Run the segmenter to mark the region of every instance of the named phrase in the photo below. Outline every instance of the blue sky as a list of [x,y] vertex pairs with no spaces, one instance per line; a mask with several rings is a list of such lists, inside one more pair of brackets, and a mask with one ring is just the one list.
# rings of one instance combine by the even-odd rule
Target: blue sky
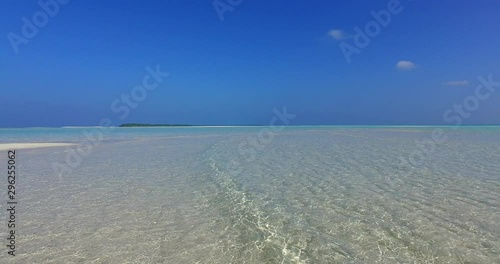
[[[288,112],[296,115],[292,125],[321,124],[450,124],[442,115],[455,104],[463,104],[465,99],[475,94],[479,76],[492,75],[493,81],[500,81],[500,1],[399,1],[400,12],[392,15],[389,23],[370,39],[370,43],[347,61],[340,47],[341,43],[355,45],[355,27],[362,29],[374,19],[370,11],[388,10],[389,1],[270,1],[244,0],[223,14],[222,22],[212,1],[96,1],[73,0],[59,7],[53,16],[47,16],[47,25],[40,26],[36,35],[23,43],[17,42],[17,55],[12,44],[12,34],[23,38],[23,16],[33,23],[34,15],[45,10],[35,1],[5,1],[0,12],[0,90],[0,127],[97,125],[102,118],[110,118],[115,124],[135,122],[154,123],[180,123],[222,125],[268,124],[273,115],[272,109],[287,107]],[[147,67],[157,66],[170,74],[122,120],[111,108],[112,103],[142,83]],[[462,121],[471,124],[500,123],[500,92],[497,91],[474,107]],[[219,0],[218,7],[230,6],[229,0]]]

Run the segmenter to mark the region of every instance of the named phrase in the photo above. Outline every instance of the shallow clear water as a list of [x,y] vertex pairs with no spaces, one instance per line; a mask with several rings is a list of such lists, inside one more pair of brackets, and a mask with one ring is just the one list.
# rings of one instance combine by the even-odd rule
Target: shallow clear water
[[[73,148],[53,148],[18,150],[18,222],[17,257],[7,257],[5,247],[0,253],[5,263],[500,263],[500,127],[465,127],[457,129],[443,128],[448,138],[440,144],[426,145],[428,151],[423,151],[418,142],[429,142],[436,127],[290,127],[271,135],[263,132],[264,127],[247,128],[179,128],[115,129],[110,133],[69,171],[58,173],[52,167],[53,163],[65,164]],[[83,132],[93,129],[0,129],[0,142],[87,142]],[[6,166],[6,155],[0,155],[1,168]],[[1,213],[1,221],[6,223],[7,213]],[[0,197],[6,197],[6,189],[2,187]],[[2,223],[1,238],[7,237]],[[5,202],[1,202],[1,211],[5,212]]]

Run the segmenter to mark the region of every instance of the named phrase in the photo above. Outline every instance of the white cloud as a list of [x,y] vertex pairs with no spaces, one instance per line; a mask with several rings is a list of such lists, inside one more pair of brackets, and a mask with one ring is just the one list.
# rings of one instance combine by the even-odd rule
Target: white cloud
[[449,81],[444,83],[444,85],[449,86],[465,86],[469,85],[469,81],[465,80],[461,80],[459,81]]
[[410,61],[398,61],[396,67],[397,68],[403,70],[410,70],[416,67],[416,64]]
[[345,38],[346,37],[343,31],[339,29],[333,29],[328,32],[328,34],[329,36],[336,40],[340,40]]

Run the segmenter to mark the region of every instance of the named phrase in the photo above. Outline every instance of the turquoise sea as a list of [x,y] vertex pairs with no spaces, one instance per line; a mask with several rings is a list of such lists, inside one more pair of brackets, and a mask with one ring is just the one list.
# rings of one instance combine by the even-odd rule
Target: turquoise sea
[[[3,263],[500,263],[500,126],[435,127],[359,126],[303,126],[299,127],[197,127],[162,128],[52,128],[0,129],[0,143],[43,142],[71,142],[80,146],[17,150],[16,194],[18,198],[16,225],[16,257],[8,256],[6,246],[0,252]],[[0,188],[1,220],[0,236],[5,243],[7,235],[6,185]],[[7,151],[0,156],[1,174],[6,175]]]

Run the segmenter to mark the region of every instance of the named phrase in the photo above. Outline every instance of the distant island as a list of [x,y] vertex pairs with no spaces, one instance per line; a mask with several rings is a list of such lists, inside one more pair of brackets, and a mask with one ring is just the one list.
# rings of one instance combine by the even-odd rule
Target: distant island
[[128,124],[123,124],[118,127],[178,127],[191,126],[193,125],[183,124],[150,124],[132,123],[126,123]]

